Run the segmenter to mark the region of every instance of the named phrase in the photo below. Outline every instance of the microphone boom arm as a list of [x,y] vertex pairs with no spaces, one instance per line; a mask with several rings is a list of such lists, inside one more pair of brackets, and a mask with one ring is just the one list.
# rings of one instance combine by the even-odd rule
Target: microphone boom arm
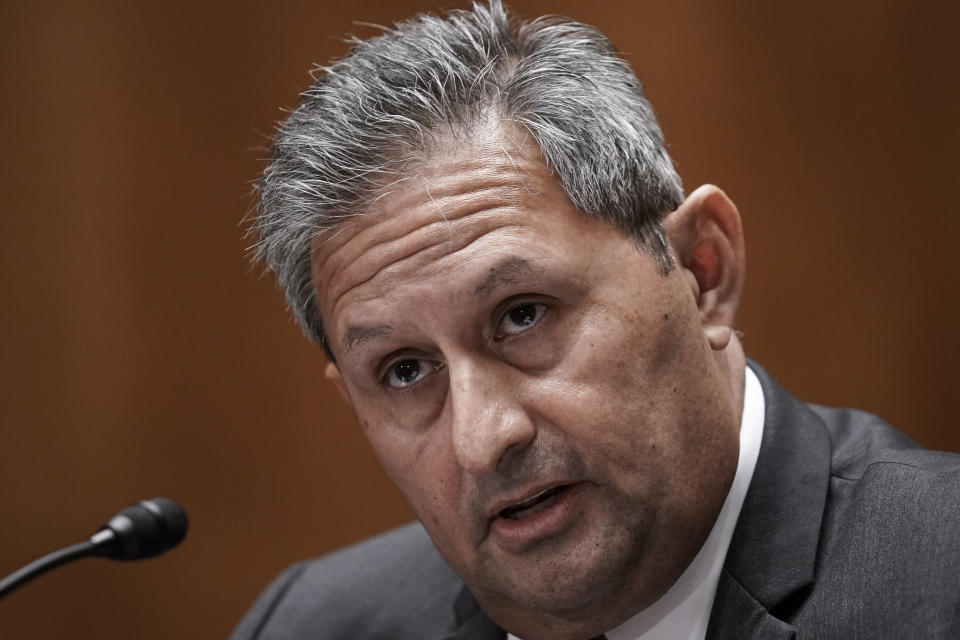
[[95,554],[97,548],[93,541],[88,540],[52,552],[28,564],[0,581],[0,597],[48,571],[68,562],[84,557]]

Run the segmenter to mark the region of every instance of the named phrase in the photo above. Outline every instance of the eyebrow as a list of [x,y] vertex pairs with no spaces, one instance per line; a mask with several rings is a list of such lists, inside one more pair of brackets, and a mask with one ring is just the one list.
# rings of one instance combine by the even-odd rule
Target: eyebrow
[[344,339],[344,352],[350,351],[366,342],[390,333],[394,328],[390,325],[378,325],[374,326],[354,325],[347,328]]
[[496,265],[490,268],[484,279],[473,288],[472,295],[478,297],[487,297],[499,285],[512,284],[516,281],[515,277],[518,272],[532,272],[533,268],[527,259],[517,256],[511,256],[506,258]]

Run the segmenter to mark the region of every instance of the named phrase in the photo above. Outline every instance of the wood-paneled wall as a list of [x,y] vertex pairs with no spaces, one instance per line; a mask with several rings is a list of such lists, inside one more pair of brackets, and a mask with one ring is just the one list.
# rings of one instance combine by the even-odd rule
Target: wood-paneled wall
[[[275,285],[246,263],[243,219],[272,125],[309,84],[308,67],[344,52],[343,33],[372,34],[353,20],[385,24],[433,5],[414,1],[300,2],[44,2],[0,4],[0,273],[3,299],[0,308],[0,573],[4,574],[42,553],[86,536],[119,507],[158,494],[182,500],[193,519],[184,547],[161,559],[129,565],[90,559],[60,570],[0,602],[0,638],[224,638],[260,588],[284,566],[402,522],[411,515],[377,466],[348,413],[322,378],[323,357],[297,333]],[[557,11],[597,25],[623,50],[647,87],[687,187],[710,181],[723,187],[742,210],[748,242],[748,286],[740,323],[749,353],[804,399],[866,408],[883,415],[928,446],[960,450],[957,358],[958,206],[960,84],[957,4],[944,1],[814,0],[806,3],[517,0],[515,8],[528,16]]]

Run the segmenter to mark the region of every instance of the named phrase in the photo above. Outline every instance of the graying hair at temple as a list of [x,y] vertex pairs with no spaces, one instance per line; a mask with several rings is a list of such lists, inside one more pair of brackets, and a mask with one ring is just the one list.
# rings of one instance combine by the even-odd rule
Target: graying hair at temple
[[443,18],[422,14],[364,42],[358,40],[343,59],[317,70],[315,84],[303,94],[297,108],[278,129],[268,165],[257,186],[260,195],[252,231],[258,236],[254,255],[275,273],[298,323],[330,356],[310,274],[310,253],[313,237],[360,213],[402,179],[405,165],[428,158],[432,141],[452,136],[468,139],[472,128],[492,117],[526,130],[536,140],[549,167],[558,175],[569,200],[582,212],[608,220],[652,254],[665,274],[672,267],[658,218],[679,206],[683,198],[681,183],[664,148],[661,130],[634,74],[601,33],[589,26],[551,15],[524,23],[509,15],[498,0],[485,4],[474,3],[470,11],[452,11]]

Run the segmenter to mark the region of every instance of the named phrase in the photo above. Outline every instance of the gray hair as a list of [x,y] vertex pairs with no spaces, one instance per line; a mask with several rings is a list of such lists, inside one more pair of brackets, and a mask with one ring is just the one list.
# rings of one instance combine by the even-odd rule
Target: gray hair
[[420,15],[366,41],[355,40],[347,55],[332,65],[318,68],[314,85],[302,95],[299,105],[277,131],[269,164],[257,185],[259,197],[253,231],[258,237],[254,255],[274,272],[302,329],[332,357],[315,297],[310,264],[312,239],[350,217],[361,214],[411,160],[426,157],[430,142],[443,133],[468,133],[486,117],[523,127],[536,141],[550,169],[559,176],[568,200],[583,213],[610,221],[652,255],[666,274],[672,266],[660,223],[661,215],[678,207],[683,198],[682,186],[668,155],[652,109],[627,63],[617,56],[612,44],[595,28],[553,15],[522,23],[509,15],[498,0],[486,4],[474,3],[470,11],[455,10],[443,17]]

